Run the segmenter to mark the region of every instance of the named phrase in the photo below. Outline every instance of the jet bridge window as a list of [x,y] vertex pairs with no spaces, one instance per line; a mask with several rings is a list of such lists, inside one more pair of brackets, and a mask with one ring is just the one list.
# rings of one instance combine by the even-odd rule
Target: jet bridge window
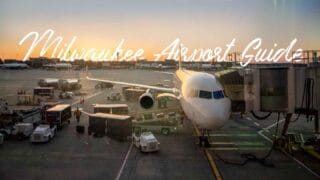
[[199,98],[210,99],[212,99],[212,92],[208,91],[206,91],[200,90],[199,94]]
[[214,99],[219,99],[224,98],[224,94],[222,90],[218,90],[220,91],[214,91],[213,94]]

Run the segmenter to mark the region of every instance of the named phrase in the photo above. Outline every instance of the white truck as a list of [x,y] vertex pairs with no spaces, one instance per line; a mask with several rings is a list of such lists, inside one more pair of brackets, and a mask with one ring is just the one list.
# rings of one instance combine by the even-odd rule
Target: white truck
[[137,133],[133,133],[133,141],[134,145],[138,148],[143,152],[151,152],[158,151],[159,149],[160,144],[153,134],[150,132],[144,132],[139,136],[135,134]]
[[34,130],[30,138],[30,141],[34,143],[37,142],[49,142],[55,135],[57,131],[57,129],[56,125],[50,127],[50,125],[45,124],[41,124]]

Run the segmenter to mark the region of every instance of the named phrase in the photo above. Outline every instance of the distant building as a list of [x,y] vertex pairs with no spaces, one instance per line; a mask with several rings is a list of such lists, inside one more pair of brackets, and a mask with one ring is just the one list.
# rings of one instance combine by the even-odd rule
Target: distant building
[[177,62],[176,60],[172,59],[165,59],[165,61],[161,64],[168,66],[176,66]]
[[28,65],[34,68],[42,68],[44,65],[54,63],[59,62],[60,59],[56,58],[39,57],[38,57],[34,58],[29,58],[29,61],[27,61]]
[[5,58],[4,63],[8,64],[11,63],[17,63],[21,62],[21,60],[13,59],[6,59]]

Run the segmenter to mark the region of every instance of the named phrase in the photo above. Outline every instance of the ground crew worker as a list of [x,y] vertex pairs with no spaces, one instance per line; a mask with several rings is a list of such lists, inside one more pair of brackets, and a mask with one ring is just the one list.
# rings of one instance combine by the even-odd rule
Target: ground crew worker
[[81,112],[78,107],[77,108],[74,112],[75,118],[76,116],[77,123],[79,123],[81,114]]
[[85,100],[84,97],[81,97],[80,100],[80,104],[83,104]]

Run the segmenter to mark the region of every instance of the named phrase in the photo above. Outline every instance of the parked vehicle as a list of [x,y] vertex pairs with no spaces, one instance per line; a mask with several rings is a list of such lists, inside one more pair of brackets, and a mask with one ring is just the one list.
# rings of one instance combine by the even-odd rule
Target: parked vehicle
[[107,97],[107,100],[116,101],[120,101],[121,99],[121,94],[118,92],[113,92],[110,94],[111,95]]
[[60,89],[63,91],[72,91],[81,89],[82,86],[79,79],[60,79],[59,82]]
[[124,96],[126,100],[132,102],[136,102],[138,101],[140,96],[144,94],[147,91],[143,89],[128,88],[124,90]]
[[32,123],[17,123],[13,128],[13,129],[11,133],[13,135],[17,136],[18,139],[21,140],[24,138],[29,137],[33,132],[34,128]]
[[140,136],[135,133],[133,133],[133,141],[134,145],[138,148],[143,152],[152,152],[157,151],[159,150],[159,146],[160,144],[153,134],[150,132],[144,132],[140,134]]
[[34,108],[30,108],[23,110],[14,110],[14,115],[15,115],[14,119],[18,122],[31,123],[35,126],[40,124],[41,122],[41,109],[37,107],[32,107]]
[[42,87],[51,87],[58,88],[59,84],[59,79],[51,78],[47,78],[43,79],[40,79],[38,83],[39,86]]
[[46,111],[46,121],[51,125],[57,125],[58,128],[61,128],[64,124],[68,123],[68,124],[70,123],[70,119],[72,116],[71,110],[71,106],[68,104],[59,104],[47,110]]
[[124,115],[128,115],[129,111],[129,108],[127,104],[93,104],[94,112],[95,113],[106,113],[113,114]]
[[4,128],[0,128],[0,132],[3,136],[4,139],[6,139],[10,136],[12,132],[12,128],[6,127]]
[[166,135],[170,134],[171,133],[177,133],[179,130],[180,125],[182,125],[181,116],[175,112],[171,112],[167,114],[161,113],[156,114],[152,113],[145,113],[138,117],[136,117],[138,118],[131,123],[133,123],[134,131],[138,131],[145,132],[150,131],[154,133],[160,133]]
[[53,125],[55,126],[50,127],[50,125],[42,124],[41,124],[34,130],[30,138],[30,141],[33,142],[49,142],[55,135],[57,131],[57,126]]
[[5,137],[3,138],[8,138],[10,136],[16,136],[19,140],[23,140],[21,139],[28,137],[32,134],[34,128],[32,123],[18,123],[13,126],[10,126],[3,128],[0,129],[0,133]]
[[35,89],[34,87],[33,94],[34,95],[41,96],[45,96],[54,97],[54,88],[52,87],[36,87]]
[[108,117],[105,117],[105,114],[101,113],[97,113],[89,115],[89,118],[88,135],[94,134],[97,138],[98,137],[104,136],[107,132],[107,128],[106,130]]
[[106,134],[107,134],[112,137],[119,140],[127,140],[132,134],[132,117],[130,116],[124,115],[120,115],[101,113],[97,113],[93,114],[89,114],[89,121],[88,132],[89,136],[92,133],[97,136],[102,136]]
[[114,85],[110,83],[107,83],[101,82],[95,85],[96,90],[97,89],[109,89],[113,88]]
[[74,95],[74,93],[69,91],[65,91],[67,92],[60,92],[59,97],[61,99],[72,99]]
[[46,110],[51,108],[61,103],[58,101],[46,101],[48,102],[43,102],[39,105],[41,105],[40,111],[41,109],[41,120],[44,122],[46,118]]

